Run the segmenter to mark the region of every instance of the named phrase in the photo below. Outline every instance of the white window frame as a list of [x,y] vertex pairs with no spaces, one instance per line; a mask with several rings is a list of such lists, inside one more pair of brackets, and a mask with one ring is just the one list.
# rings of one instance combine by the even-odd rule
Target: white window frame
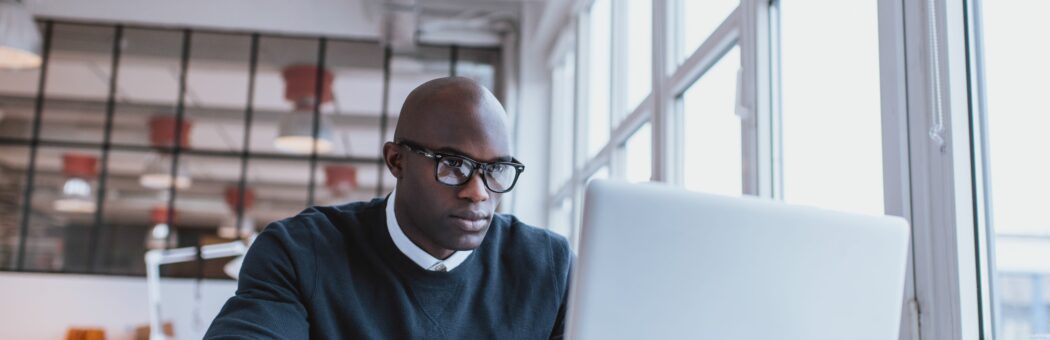
[[[991,320],[978,309],[981,297],[977,277],[985,249],[975,228],[975,177],[971,170],[970,114],[965,11],[966,1],[933,0],[938,20],[933,30],[938,44],[936,63],[931,62],[927,1],[878,0],[879,49],[885,213],[906,218],[912,225],[912,245],[902,305],[900,339],[991,339],[991,328],[978,326]],[[742,135],[743,193],[775,199],[782,199],[778,73],[777,17],[769,0],[742,0],[736,10],[680,65],[673,50],[675,29],[674,0],[653,0],[652,37],[652,80],[650,94],[625,117],[616,117],[626,109],[614,98],[610,104],[611,137],[598,154],[585,160],[586,131],[580,123],[587,111],[587,12],[592,0],[571,0],[576,38],[576,102],[573,176],[569,181],[547,197],[550,208],[567,198],[572,199],[574,221],[579,221],[581,193],[586,179],[607,164],[613,177],[623,176],[621,146],[646,122],[652,123],[652,180],[682,185],[682,119],[674,100],[692,84],[734,43],[740,45],[741,63],[740,106]],[[928,137],[931,120],[929,105],[935,97],[931,82],[934,67],[938,68],[944,126],[944,149]],[[613,0],[613,33],[618,32],[616,20],[624,20],[617,0]],[[622,69],[622,59],[614,56],[613,69]],[[620,75],[612,74],[613,82],[621,80]]]
[[[980,334],[974,206],[968,91],[966,26],[963,1],[933,0],[937,20],[930,35],[928,1],[880,0],[880,76],[882,84],[884,162],[886,205],[887,213],[907,218],[912,226],[912,260],[908,283],[912,286],[902,326],[902,339],[950,339],[971,340],[990,338],[990,333]],[[940,73],[939,85],[944,124],[943,147],[929,137],[932,101],[937,99],[932,75]],[[935,54],[931,48],[933,40],[938,42]]]
[[[772,196],[772,150],[760,146],[770,144],[762,131],[770,131],[769,111],[751,103],[768,91],[769,80],[758,76],[759,72],[748,71],[746,65],[768,64],[768,58],[743,56],[766,51],[753,38],[744,36],[745,32],[764,39],[765,34],[742,29],[744,23],[762,19],[744,18],[744,8],[759,10],[748,6],[750,0],[745,0],[679,65],[677,60],[675,27],[675,0],[653,0],[652,19],[652,54],[651,85],[649,94],[625,116],[620,113],[628,112],[623,100],[626,87],[622,85],[625,59],[613,53],[612,68],[610,78],[613,84],[610,95],[610,135],[604,146],[593,156],[587,158],[587,141],[588,89],[589,63],[589,10],[594,0],[577,0],[571,5],[572,19],[561,34],[573,34],[575,39],[576,75],[573,151],[573,172],[571,178],[548,195],[546,211],[551,211],[565,199],[572,198],[574,220],[579,221],[581,196],[586,180],[603,167],[609,166],[610,177],[623,177],[625,173],[623,146],[634,133],[646,123],[652,123],[652,180],[677,185],[682,185],[683,149],[682,113],[676,106],[676,99],[694,83],[734,45],[740,45],[743,73],[739,106],[749,109],[752,114],[741,118],[742,157],[744,194]],[[628,18],[624,8],[627,0],[611,0],[612,34],[623,33],[624,26],[616,23]],[[552,50],[548,65],[565,52],[560,47]],[[609,51],[623,51],[625,47],[614,39]],[[575,243],[577,225],[569,238]],[[553,214],[547,214],[548,222],[552,222]],[[769,106],[767,101],[761,100],[762,105]]]

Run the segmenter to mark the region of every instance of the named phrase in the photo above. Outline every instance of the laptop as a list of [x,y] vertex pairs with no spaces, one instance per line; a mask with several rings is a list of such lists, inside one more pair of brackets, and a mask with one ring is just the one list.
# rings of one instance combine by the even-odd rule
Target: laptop
[[633,339],[836,340],[897,339],[910,234],[907,222],[899,217],[863,215],[796,206],[765,199],[701,194],[658,184],[633,184],[596,180],[587,187],[577,263],[574,273],[568,313],[567,339]]

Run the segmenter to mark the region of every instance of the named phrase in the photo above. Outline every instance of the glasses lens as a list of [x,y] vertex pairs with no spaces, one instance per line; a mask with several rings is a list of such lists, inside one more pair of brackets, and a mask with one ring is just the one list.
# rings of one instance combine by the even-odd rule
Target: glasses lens
[[497,192],[505,192],[509,190],[513,187],[517,173],[516,169],[511,164],[496,163],[489,166],[486,170],[485,174],[490,190]]
[[447,156],[442,158],[438,163],[437,170],[437,177],[440,182],[449,185],[460,185],[465,183],[469,180],[469,176],[473,167],[473,163],[463,158],[452,156]]

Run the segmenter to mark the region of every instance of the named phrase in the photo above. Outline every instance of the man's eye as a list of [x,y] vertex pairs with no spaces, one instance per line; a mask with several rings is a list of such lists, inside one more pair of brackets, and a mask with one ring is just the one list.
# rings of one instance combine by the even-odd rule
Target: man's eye
[[446,165],[453,167],[459,167],[463,165],[463,160],[456,158],[446,158],[443,160]]
[[507,166],[503,164],[493,164],[488,167],[488,172],[494,174],[500,174],[506,171]]

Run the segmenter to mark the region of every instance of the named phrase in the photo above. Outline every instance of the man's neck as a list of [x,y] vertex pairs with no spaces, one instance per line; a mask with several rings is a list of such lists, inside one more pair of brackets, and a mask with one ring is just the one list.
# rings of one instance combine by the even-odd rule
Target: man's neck
[[400,213],[396,202],[394,202],[394,212],[401,230],[411,242],[435,258],[442,260],[447,259],[455,253],[455,250],[447,249],[441,247],[435,244],[428,239],[415,226],[413,221],[407,218]]
[[[455,253],[455,250],[445,249],[440,247],[427,240],[416,228],[404,223],[400,223],[401,229],[409,239],[411,241],[420,248],[435,258],[442,260],[447,259]],[[404,219],[399,218],[399,221]]]

